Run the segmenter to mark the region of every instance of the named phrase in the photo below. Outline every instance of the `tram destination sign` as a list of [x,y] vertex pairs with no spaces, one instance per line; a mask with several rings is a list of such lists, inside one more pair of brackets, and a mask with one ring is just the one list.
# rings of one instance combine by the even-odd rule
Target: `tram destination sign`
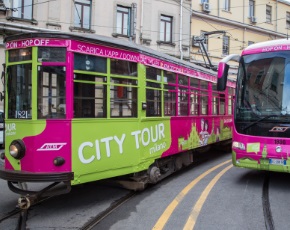
[[6,44],[6,49],[13,49],[30,47],[35,46],[60,47],[67,47],[69,51],[77,52],[92,55],[118,59],[134,62],[140,63],[165,70],[174,72],[196,78],[207,80],[212,82],[216,82],[216,77],[213,73],[213,75],[205,73],[200,70],[193,69],[182,66],[156,58],[146,55],[135,52],[99,45],[71,40],[54,39],[38,38],[30,38],[32,39],[27,39],[8,42]]

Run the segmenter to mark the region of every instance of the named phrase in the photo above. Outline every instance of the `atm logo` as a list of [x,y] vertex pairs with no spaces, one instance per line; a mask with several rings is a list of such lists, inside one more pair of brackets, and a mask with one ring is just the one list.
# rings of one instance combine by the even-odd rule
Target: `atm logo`
[[274,127],[270,130],[268,131],[271,132],[284,132],[290,128],[288,127],[276,127],[278,126]]
[[37,151],[57,151],[61,149],[61,148],[67,144],[68,143],[47,143],[43,144],[39,149],[38,147]]

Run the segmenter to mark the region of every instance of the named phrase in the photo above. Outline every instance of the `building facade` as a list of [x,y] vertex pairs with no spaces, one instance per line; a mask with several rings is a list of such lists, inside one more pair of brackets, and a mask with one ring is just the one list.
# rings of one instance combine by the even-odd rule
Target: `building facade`
[[[191,0],[185,0],[111,0],[109,1],[97,0],[0,0],[0,63],[5,63],[3,38],[14,33],[45,31],[53,31],[90,33],[130,40],[135,43],[144,45],[156,50],[166,53],[173,56],[180,57],[186,60],[190,60],[191,31],[190,33],[191,9]],[[0,91],[4,87],[0,84]]]
[[138,44],[146,45],[153,49],[175,56],[189,59],[189,55],[191,39],[190,27],[191,11],[191,1],[185,0],[115,0],[108,1],[96,0],[30,0],[23,1],[16,0],[0,0],[0,33],[1,37],[0,42],[6,36],[15,33],[30,31],[57,31],[70,32],[91,33],[123,39],[127,39]]
[[255,43],[270,40],[284,38],[288,36],[290,25],[290,2],[281,0],[244,0],[240,1],[232,0],[197,0],[192,2],[192,19],[191,32],[193,36],[191,54],[191,61],[197,63],[204,63],[204,57],[200,45],[199,40],[204,41],[204,46],[208,53],[210,62],[211,61],[215,67],[219,61],[228,54],[240,54],[242,50],[249,45]]

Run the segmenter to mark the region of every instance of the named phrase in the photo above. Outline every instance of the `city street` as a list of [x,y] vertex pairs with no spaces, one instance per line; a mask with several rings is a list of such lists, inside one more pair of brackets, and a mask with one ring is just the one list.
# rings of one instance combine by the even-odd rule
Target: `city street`
[[[209,152],[207,161],[188,168],[137,194],[132,198],[118,207],[92,229],[193,229],[201,230],[206,229],[266,229],[266,224],[263,200],[265,178],[269,177],[269,198],[271,214],[276,229],[288,229],[287,224],[289,201],[290,178],[288,174],[270,173],[245,169],[232,168],[229,153],[221,153]],[[125,189],[103,185],[96,183],[91,183],[76,187],[68,194],[52,198],[30,209],[27,222],[27,228],[32,230],[41,229],[80,229],[98,215],[105,211],[115,202],[130,192]],[[2,215],[14,209],[19,196],[9,191],[5,182],[0,179],[0,214]],[[0,223],[0,229],[15,229],[18,219],[18,215]]]

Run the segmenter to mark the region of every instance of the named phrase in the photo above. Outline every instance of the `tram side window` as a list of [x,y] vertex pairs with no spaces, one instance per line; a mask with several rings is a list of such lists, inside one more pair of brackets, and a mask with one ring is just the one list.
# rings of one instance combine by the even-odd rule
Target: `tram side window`
[[201,102],[200,107],[201,115],[208,115],[208,95],[204,94],[201,94]]
[[234,96],[234,88],[230,88],[232,87],[228,88],[228,114],[231,115],[233,114],[233,110]]
[[65,62],[66,60],[66,48],[44,47],[38,47],[38,61],[41,62]]
[[212,97],[212,114],[215,115],[224,115],[226,114],[225,107],[225,94],[223,93],[219,93],[217,90],[217,84],[212,84],[212,92],[213,90]]
[[7,78],[8,104],[8,118],[31,119],[32,113],[31,115],[32,93],[32,64],[23,64],[17,65],[9,66],[7,70],[8,74]]
[[212,115],[217,115],[218,113],[218,93],[214,92],[212,94]]
[[189,100],[188,94],[189,90],[188,89],[188,77],[183,75],[178,75],[178,90],[179,88],[178,95],[178,115],[182,115],[184,116],[188,115],[188,109],[189,103],[188,98]]
[[198,115],[199,113],[199,107],[198,109],[199,103],[199,93],[200,95],[199,86],[199,79],[191,78],[190,79],[190,115]]
[[110,117],[137,117],[137,94],[138,96],[137,89],[137,63],[133,62],[126,61],[114,59],[111,59],[110,66],[111,77],[110,88]]
[[175,116],[176,114],[176,97],[175,86],[165,85],[164,88],[165,88],[164,95],[164,115],[167,116]]
[[110,99],[111,97],[110,105],[111,113],[111,117],[137,117],[137,80],[133,79],[117,78],[111,78],[111,94]]
[[200,115],[208,115],[208,98],[209,100],[208,93],[208,82],[201,80],[200,83],[201,94],[200,97]]
[[151,67],[146,67],[146,102],[147,106],[146,111],[146,115],[147,117],[156,116],[160,116],[162,115],[161,106],[161,83],[160,85],[161,77],[161,71],[162,70]]
[[199,103],[198,102],[199,95],[199,91],[195,90],[192,90],[190,96],[190,115],[197,115],[199,114],[198,107]]
[[211,102],[212,108],[212,115],[217,115],[219,110],[219,94],[217,90],[217,84],[213,83],[212,84],[212,98],[211,96],[212,100],[211,99],[212,104]]
[[171,72],[165,71],[164,72],[164,77],[163,75],[164,81],[164,115],[167,116],[175,116],[176,114],[176,95],[177,95],[176,91],[177,87],[176,82],[176,74]]
[[107,117],[106,88],[106,77],[100,76],[88,75],[84,74],[76,73],[74,79],[74,118],[100,118]]
[[115,59],[111,59],[111,74],[123,75],[128,76],[137,76],[137,63],[131,62]]
[[38,100],[37,98],[38,111],[37,115],[38,119],[54,119],[65,118],[66,114],[66,95],[65,72],[65,67],[59,66],[39,66],[38,73],[38,82],[37,87]]
[[226,114],[225,107],[225,94],[219,94],[219,115],[224,115]]
[[87,55],[75,53],[74,56],[74,70],[92,71],[96,72],[105,73],[107,72],[107,59],[102,57],[98,57],[90,55]]

